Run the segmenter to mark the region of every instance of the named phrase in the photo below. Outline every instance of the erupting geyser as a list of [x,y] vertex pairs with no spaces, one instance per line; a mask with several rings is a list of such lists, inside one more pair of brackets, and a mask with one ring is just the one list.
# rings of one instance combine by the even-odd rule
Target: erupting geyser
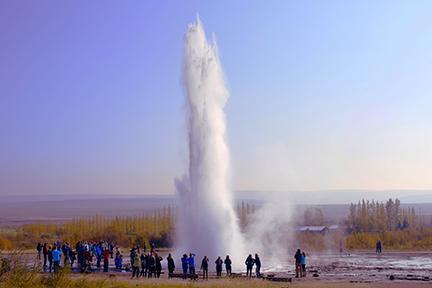
[[229,253],[235,260],[242,256],[242,242],[237,219],[232,203],[232,195],[230,187],[230,161],[229,150],[225,139],[226,121],[223,109],[229,97],[229,93],[225,84],[223,72],[218,56],[215,40],[208,44],[202,24],[198,18],[196,23],[190,24],[184,39],[184,56],[183,79],[186,96],[189,154],[189,170],[182,180],[176,180],[176,187],[179,200],[177,231],[177,253],[184,253],[193,252],[199,257],[206,255],[212,259],[218,256],[224,257]]

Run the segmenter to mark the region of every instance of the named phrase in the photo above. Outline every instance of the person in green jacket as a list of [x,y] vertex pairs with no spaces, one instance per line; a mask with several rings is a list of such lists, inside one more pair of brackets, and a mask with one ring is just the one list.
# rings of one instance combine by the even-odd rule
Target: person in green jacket
[[132,279],[136,274],[136,278],[140,277],[139,276],[139,271],[140,265],[141,263],[140,258],[137,253],[133,258],[132,265]]

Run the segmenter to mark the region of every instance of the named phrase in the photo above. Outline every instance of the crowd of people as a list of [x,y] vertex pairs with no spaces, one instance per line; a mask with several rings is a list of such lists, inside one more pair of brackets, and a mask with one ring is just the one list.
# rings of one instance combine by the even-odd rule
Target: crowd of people
[[[153,278],[151,277],[159,278],[161,274],[162,270],[162,263],[163,257],[159,256],[157,252],[155,252],[153,245],[149,253],[146,253],[146,249],[144,247],[141,254],[139,247],[135,247],[131,249],[130,254],[130,261],[132,272],[132,278],[136,277],[137,278],[141,276],[145,278]],[[172,258],[170,254],[167,258]]]
[[[92,241],[80,241],[73,247],[67,242],[61,243],[58,241],[51,245],[38,243],[36,248],[37,250],[37,258],[43,262],[43,270],[46,272],[58,272],[62,266],[64,267],[69,266],[73,270],[83,273],[90,273],[96,270],[100,271],[103,266],[103,272],[109,272],[110,260],[114,258],[114,269],[118,271],[123,271],[131,273],[132,278],[160,278],[163,269],[162,266],[163,259],[156,251],[154,245],[150,244],[150,251],[147,251],[145,244],[142,248],[138,246],[133,247],[130,251],[130,261],[126,263],[123,262],[123,256],[120,250],[114,243],[105,241],[96,242]],[[208,279],[209,266],[210,260],[206,255],[202,258],[200,266],[200,273],[196,272],[195,253],[183,254],[180,260],[181,264],[181,273],[175,274],[176,264],[170,252],[166,258],[166,265],[168,272],[168,278],[179,277],[186,279],[198,279],[201,273],[202,279]],[[257,278],[261,278],[261,259],[257,253],[254,257],[250,253],[244,263],[246,267],[246,276],[251,279],[253,275]],[[232,268],[233,262],[228,254],[224,260],[219,256],[214,263],[217,278],[222,277],[223,267],[225,266],[226,276],[230,277],[232,274]],[[298,249],[295,255],[295,267],[296,277],[306,277],[306,254]]]
[[[51,245],[38,243],[36,248],[37,250],[37,258],[41,261],[43,255],[43,270],[46,272],[58,272],[60,268],[62,260],[63,258],[63,267],[70,265],[71,269],[77,268],[81,272],[92,272],[94,264],[97,268],[101,268],[101,264],[103,260],[103,271],[108,273],[109,265],[109,258],[113,259],[114,248],[115,246],[111,243],[104,241],[97,243],[93,241],[81,241],[77,242],[74,248],[67,242],[61,243],[58,241]],[[122,268],[122,256],[117,248],[115,263],[117,268]],[[75,268],[74,266],[75,260],[77,264]]]
[[[159,278],[162,271],[162,262],[163,258],[156,252],[152,249],[148,254],[143,251],[140,255],[140,251],[139,247],[133,247],[130,252],[130,262],[132,266],[132,278],[140,278],[138,277],[150,278],[154,277]],[[168,273],[168,278],[172,278],[175,276],[179,276],[184,279],[198,279],[199,275],[196,271],[196,263],[195,259],[196,255],[193,253],[185,254],[180,258],[182,275],[175,274],[175,261],[170,252],[166,258]],[[216,276],[218,277],[222,277],[223,264],[225,266],[226,276],[232,276],[232,262],[228,254],[223,261],[220,256],[215,260]],[[247,276],[252,278],[252,269],[255,264],[256,277],[261,277],[260,271],[261,267],[261,262],[257,253],[253,259],[251,254],[249,255],[245,262],[248,272]],[[202,275],[202,279],[207,280],[208,278],[209,265],[210,259],[206,256],[204,256],[199,267]]]

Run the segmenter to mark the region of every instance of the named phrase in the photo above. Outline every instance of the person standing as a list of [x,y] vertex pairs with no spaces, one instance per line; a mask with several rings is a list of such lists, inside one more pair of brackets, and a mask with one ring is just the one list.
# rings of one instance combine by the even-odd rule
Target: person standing
[[81,241],[78,241],[75,246],[76,254],[77,252],[78,269],[82,272],[83,272],[84,264],[84,247]]
[[108,272],[109,264],[110,254],[110,250],[107,248],[106,248],[103,253],[104,268],[103,269],[104,272]]
[[190,252],[188,260],[189,272],[191,279],[195,279],[195,259],[194,261],[195,254],[191,253]]
[[173,276],[174,271],[175,269],[175,265],[174,260],[171,255],[170,253],[167,258],[168,277],[168,278],[172,278]]
[[64,257],[64,267],[66,267],[69,263],[69,252],[70,248],[68,243],[67,242],[63,243],[63,244],[61,248],[62,252],[62,254]]
[[43,248],[43,266],[44,270],[46,269],[47,265],[48,250],[48,246],[47,243],[44,243]]
[[137,279],[139,276],[140,260],[140,256],[139,258],[138,254],[135,254],[133,259],[132,266],[132,277],[130,278],[134,278],[136,276]]
[[99,269],[101,265],[102,255],[102,248],[100,244],[97,244],[94,249],[95,254],[96,258],[96,267]]
[[84,246],[83,264],[82,274],[83,273],[88,273],[92,272],[92,267],[93,255],[90,251],[88,245]]
[[37,259],[40,260],[41,260],[41,256],[43,247],[41,243],[39,241],[36,247],[37,253]]
[[69,251],[69,255],[71,270],[73,269],[73,265],[76,259],[76,252],[72,250],[72,248],[71,246]]
[[187,254],[184,254],[182,258],[181,258],[183,274],[183,279],[186,279],[187,278],[188,266],[188,259]]
[[141,263],[141,270],[140,275],[144,277],[147,277],[147,256],[143,251],[140,257]]
[[155,276],[158,278],[160,278],[161,273],[162,269],[162,266],[161,261],[164,259],[156,253],[155,254]]
[[208,266],[209,260],[207,256],[203,256],[205,257],[203,258],[201,264],[201,268],[203,275],[203,280],[206,279],[208,280]]
[[57,273],[59,272],[60,268],[60,264],[62,253],[60,247],[53,246],[52,256],[54,265],[54,272]]
[[114,257],[114,246],[113,242],[110,242],[109,245],[110,258],[113,259]]
[[260,270],[261,266],[261,262],[258,254],[256,252],[254,262],[255,262],[256,270],[256,276],[257,278],[261,278]]
[[252,277],[252,272],[254,263],[254,259],[253,259],[251,254],[250,253],[245,262],[245,264],[247,269],[247,273],[246,276],[250,278]]
[[138,254],[135,254],[133,259],[132,268],[132,278],[134,277],[138,278],[139,276],[139,269],[141,262],[139,257]]
[[381,255],[382,251],[382,243],[380,239],[379,239],[376,244],[376,253],[379,255]]
[[135,258],[136,253],[137,254],[134,246],[130,251],[130,263],[134,263],[133,262]]
[[52,272],[53,264],[53,259],[52,248],[50,245],[47,252],[48,264],[48,270],[50,274]]
[[216,269],[217,277],[221,277],[222,271],[223,260],[220,257],[220,256],[216,259],[215,263],[216,265]]
[[122,267],[122,255],[118,252],[117,254],[116,252],[115,261],[115,265],[116,269],[121,271]]
[[155,270],[155,259],[153,255],[153,253],[149,253],[147,259],[147,272],[148,278],[152,278],[154,276]]
[[306,255],[304,251],[303,250],[300,262],[301,266],[301,277],[306,277]]
[[227,276],[231,276],[232,268],[232,262],[229,256],[230,255],[227,255],[225,260],[224,262],[226,269]]
[[298,278],[301,272],[301,258],[302,256],[300,248],[299,250],[298,248],[294,256],[295,260],[295,266],[296,276],[294,277]]

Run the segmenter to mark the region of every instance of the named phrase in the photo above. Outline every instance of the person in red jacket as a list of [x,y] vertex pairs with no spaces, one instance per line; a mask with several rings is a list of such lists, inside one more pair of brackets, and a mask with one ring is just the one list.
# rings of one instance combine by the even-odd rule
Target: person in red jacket
[[43,261],[44,265],[43,263],[44,270],[45,270],[47,266],[48,250],[48,244],[46,243],[44,243],[42,253],[43,251],[43,257],[44,263]]
[[110,255],[110,251],[109,249],[105,249],[103,253],[104,269],[103,271],[106,272],[108,272],[109,262]]

